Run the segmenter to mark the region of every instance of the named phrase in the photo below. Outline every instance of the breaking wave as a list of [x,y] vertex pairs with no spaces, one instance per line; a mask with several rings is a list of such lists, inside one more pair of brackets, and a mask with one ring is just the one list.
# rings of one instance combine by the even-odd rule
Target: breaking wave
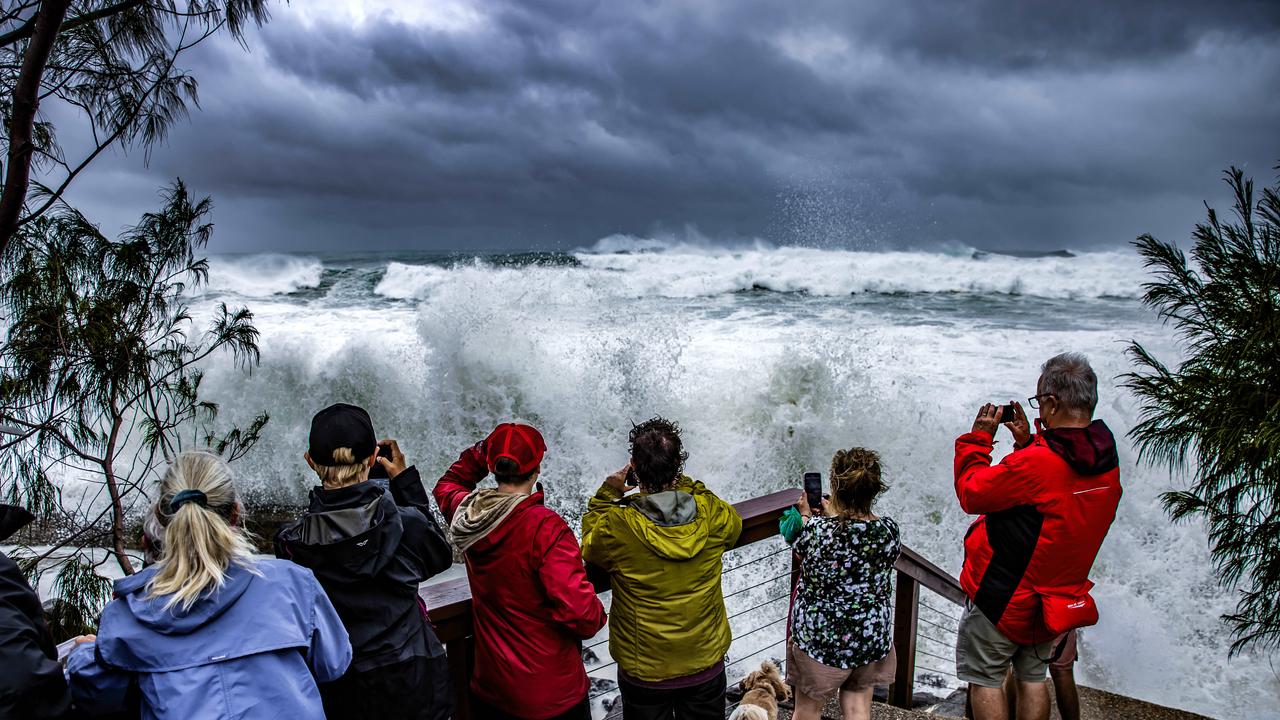
[[303,289],[319,287],[325,267],[318,258],[274,253],[242,256],[217,256],[210,258],[209,281],[205,291],[209,293],[223,293],[255,298],[262,298],[293,293]]
[[446,281],[449,273],[479,270],[498,274],[512,282],[547,283],[578,287],[586,284],[607,288],[611,294],[632,297],[695,298],[751,291],[768,291],[834,297],[862,294],[991,294],[1059,299],[1139,298],[1142,263],[1135,253],[1115,251],[1063,256],[1024,258],[971,251],[965,254],[899,251],[869,252],[760,245],[735,249],[690,245],[669,245],[654,241],[625,242],[609,237],[590,250],[574,253],[575,266],[497,267],[480,259],[450,266],[391,263],[374,293],[396,299],[426,298]]

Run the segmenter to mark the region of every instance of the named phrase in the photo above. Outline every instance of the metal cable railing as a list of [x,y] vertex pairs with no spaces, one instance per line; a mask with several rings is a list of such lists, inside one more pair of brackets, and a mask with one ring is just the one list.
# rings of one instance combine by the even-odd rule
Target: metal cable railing
[[751,590],[759,588],[783,578],[788,578],[792,574],[788,571],[769,578],[756,584],[733,591],[724,595],[725,600],[734,597]]
[[[750,584],[732,590],[723,595],[727,605],[734,605],[734,597],[746,607],[734,608],[726,617],[733,625],[745,619],[755,620],[754,614],[772,605],[790,599],[790,588],[784,584],[776,590],[766,592],[767,597],[759,601],[751,597],[751,593],[790,576],[790,547],[784,544],[778,548],[747,560],[739,561],[721,571],[722,585],[732,585],[734,579]],[[734,632],[730,652],[731,660],[724,665],[727,673],[751,659],[775,649],[785,643],[785,630],[782,638],[739,656],[740,641],[776,627],[788,619],[788,607],[784,607],[779,615],[770,617]],[[601,677],[601,672],[617,667],[617,662],[611,659],[607,662],[589,667],[588,674],[596,682],[606,682],[612,685],[591,692],[588,697],[590,703],[620,693],[611,677]],[[771,571],[766,579],[754,582],[747,576],[731,574],[771,561],[787,563],[785,572]],[[604,638],[594,638],[583,650],[594,650],[608,643],[607,633]],[[610,710],[607,718],[620,717],[620,710]]]
[[940,597],[930,598],[932,602],[921,597],[918,602],[920,612],[917,618],[917,642],[914,674],[918,682],[941,689],[962,684],[955,672],[954,650],[958,632],[959,616],[959,606],[947,605],[945,599]]

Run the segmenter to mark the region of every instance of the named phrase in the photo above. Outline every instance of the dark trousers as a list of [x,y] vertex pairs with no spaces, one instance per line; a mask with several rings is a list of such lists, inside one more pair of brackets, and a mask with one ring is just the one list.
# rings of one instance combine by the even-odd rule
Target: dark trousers
[[624,720],[723,720],[725,716],[726,675],[722,671],[718,676],[701,684],[686,688],[661,690],[637,686],[619,679]]
[[[473,710],[473,716],[479,720],[526,720],[526,718],[508,713],[477,698],[473,698],[472,702]],[[591,720],[591,712],[588,697],[584,696],[581,702],[568,710],[547,720]]]
[[319,688],[327,720],[447,720],[453,712],[453,698],[446,655],[435,658],[418,658],[362,672],[349,672],[337,681],[320,685]]

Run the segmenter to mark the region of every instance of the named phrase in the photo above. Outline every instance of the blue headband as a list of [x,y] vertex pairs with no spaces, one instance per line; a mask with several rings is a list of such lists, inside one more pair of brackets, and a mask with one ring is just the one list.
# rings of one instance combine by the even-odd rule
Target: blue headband
[[194,502],[201,507],[207,507],[207,495],[201,491],[192,489],[187,489],[176,493],[170,501],[169,505],[171,513],[176,513],[182,505],[190,502]]

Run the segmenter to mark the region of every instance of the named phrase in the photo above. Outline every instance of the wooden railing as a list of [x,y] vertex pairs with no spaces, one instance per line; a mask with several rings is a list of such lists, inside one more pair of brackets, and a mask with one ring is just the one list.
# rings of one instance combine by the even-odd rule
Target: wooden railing
[[[911,549],[904,547],[896,566],[896,587],[894,640],[898,663],[894,681],[889,690],[890,703],[899,707],[910,708],[913,697],[920,587],[924,587],[952,603],[964,605],[965,595],[956,579]],[[425,587],[421,593],[439,638],[446,646],[457,700],[454,718],[458,720],[472,720],[469,686],[474,649],[470,591],[467,578],[463,577]],[[743,530],[735,547],[742,547],[779,535],[778,522],[786,508],[795,503],[800,490],[786,490],[736,503],[734,507],[743,519]],[[608,574],[588,566],[588,575],[599,593],[610,589]],[[792,588],[800,569],[792,557]]]

